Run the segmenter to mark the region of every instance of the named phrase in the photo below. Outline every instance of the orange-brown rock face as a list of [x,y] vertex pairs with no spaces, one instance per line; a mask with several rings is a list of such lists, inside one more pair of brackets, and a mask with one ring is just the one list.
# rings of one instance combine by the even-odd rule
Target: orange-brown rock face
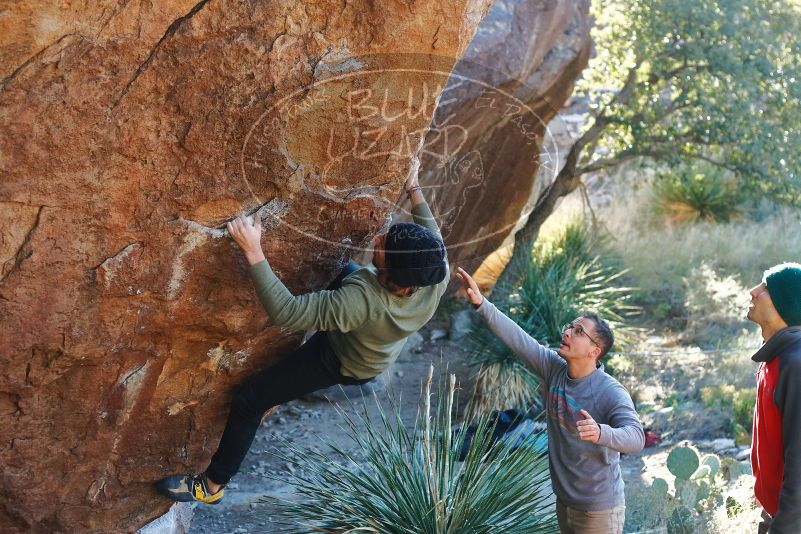
[[588,61],[591,48],[589,32],[589,0],[496,0],[483,20],[462,61],[456,65],[427,138],[422,165],[421,182],[441,223],[451,261],[471,270],[479,265],[487,255],[498,248],[518,222],[527,202],[547,185],[562,165],[558,148],[551,137],[544,135],[549,123],[571,94],[574,82]]
[[147,2],[141,1],[0,2],[0,403],[0,522],[3,531],[66,532],[131,532],[169,507],[152,489],[153,481],[170,473],[203,469],[219,441],[231,386],[297,342],[297,335],[272,327],[256,301],[242,256],[224,232],[224,222],[235,214],[257,212],[269,224],[262,242],[274,268],[295,293],[323,287],[350,255],[386,224],[391,207],[401,190],[412,152],[432,118],[437,98],[456,59],[462,56],[491,0],[341,1],[248,1],[220,0]]

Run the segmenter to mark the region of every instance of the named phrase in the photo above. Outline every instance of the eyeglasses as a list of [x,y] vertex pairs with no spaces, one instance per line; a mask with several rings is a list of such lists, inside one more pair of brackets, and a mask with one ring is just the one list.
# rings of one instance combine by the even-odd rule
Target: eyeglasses
[[581,324],[567,323],[562,328],[562,335],[567,331],[572,329],[577,335],[584,335],[595,345],[600,348],[600,345],[588,334],[586,330]]

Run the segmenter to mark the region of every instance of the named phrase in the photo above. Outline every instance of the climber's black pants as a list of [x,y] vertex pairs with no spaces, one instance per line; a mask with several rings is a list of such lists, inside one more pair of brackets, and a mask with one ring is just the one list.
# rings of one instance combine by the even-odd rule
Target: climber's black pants
[[[342,375],[339,370],[340,363],[330,346],[325,332],[318,332],[305,343],[275,365],[251,376],[235,392],[224,432],[219,447],[206,471],[207,476],[215,483],[226,484],[239,469],[254,439],[264,414],[269,409],[315,391],[339,384],[350,385],[363,384],[373,379],[359,380]],[[351,262],[328,288],[337,289],[343,278],[359,266]]]

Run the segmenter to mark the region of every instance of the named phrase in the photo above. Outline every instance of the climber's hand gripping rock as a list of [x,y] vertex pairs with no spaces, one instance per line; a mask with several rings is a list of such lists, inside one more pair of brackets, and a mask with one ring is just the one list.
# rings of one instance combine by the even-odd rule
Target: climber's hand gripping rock
[[240,216],[227,223],[227,229],[229,233],[242,250],[249,264],[254,265],[264,260],[265,258],[261,245],[261,236],[262,230],[261,221],[256,213],[251,217]]

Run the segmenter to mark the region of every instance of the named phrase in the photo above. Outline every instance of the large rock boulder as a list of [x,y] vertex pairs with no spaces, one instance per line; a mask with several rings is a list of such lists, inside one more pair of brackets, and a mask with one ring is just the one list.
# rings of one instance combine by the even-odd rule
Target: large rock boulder
[[432,118],[438,96],[454,63],[465,51],[491,0],[417,0],[412,2],[176,0],[157,2],[50,2],[38,0],[5,4],[0,13],[0,417],[0,523],[4,532],[130,532],[166,511],[170,504],[153,492],[152,481],[171,473],[204,469],[220,438],[231,386],[296,343],[299,336],[270,326],[255,298],[242,257],[223,230],[225,221],[238,213],[258,213],[268,224],[263,243],[274,268],[295,293],[324,287],[349,256],[385,226],[408,169],[411,154]]
[[503,243],[524,215],[530,198],[536,198],[555,176],[562,164],[558,137],[562,129],[552,121],[571,94],[575,80],[586,65],[591,52],[589,0],[496,0],[479,27],[463,58],[457,65],[444,92],[425,146],[421,182],[440,221],[451,261],[471,271]]

